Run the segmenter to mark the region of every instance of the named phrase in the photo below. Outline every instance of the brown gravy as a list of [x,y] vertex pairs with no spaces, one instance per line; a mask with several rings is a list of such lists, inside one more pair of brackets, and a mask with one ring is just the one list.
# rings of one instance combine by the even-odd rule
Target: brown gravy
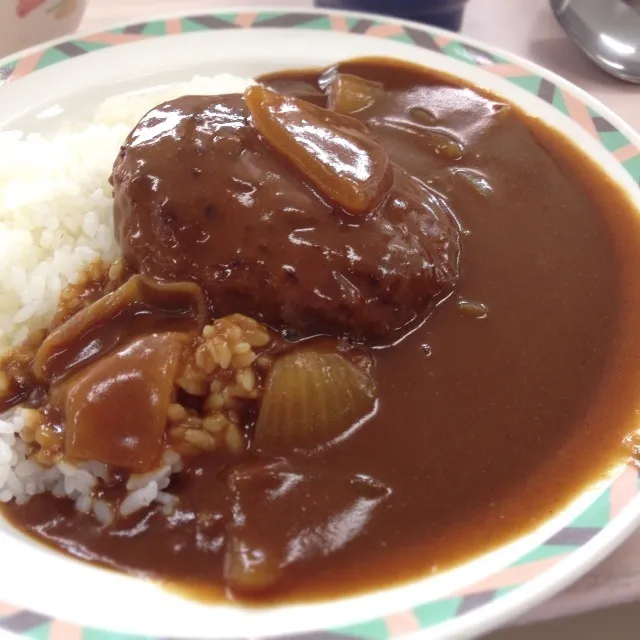
[[[281,582],[261,597],[262,602],[302,600],[347,595],[415,578],[452,566],[518,536],[555,513],[588,484],[599,480],[630,455],[623,438],[635,428],[635,411],[640,403],[640,292],[634,280],[640,266],[638,211],[615,184],[559,134],[513,108],[496,108],[496,100],[430,71],[381,59],[341,64],[339,69],[384,83],[386,91],[400,91],[394,112],[355,114],[371,124],[396,163],[416,173],[416,157],[423,161],[420,177],[448,199],[464,230],[460,278],[454,294],[434,309],[428,320],[396,346],[373,350],[378,388],[378,412],[371,421],[340,444],[309,456],[291,454],[272,462],[271,478],[300,480],[277,497],[255,492],[244,497],[246,524],[258,547],[287,561]],[[21,506],[3,505],[3,514],[21,530],[78,558],[166,582],[202,599],[221,598],[224,526],[232,501],[220,477],[230,460],[213,455],[194,460],[171,489],[182,501],[171,518],[152,508],[121,521],[109,531],[65,502],[44,494]],[[434,153],[425,162],[420,139],[402,132],[410,107],[427,108],[442,133],[460,141],[464,155],[455,163]],[[270,74],[264,81],[279,90],[318,97],[316,72]],[[482,319],[460,307],[461,300],[484,304],[488,314]],[[354,485],[371,482],[368,492]]]

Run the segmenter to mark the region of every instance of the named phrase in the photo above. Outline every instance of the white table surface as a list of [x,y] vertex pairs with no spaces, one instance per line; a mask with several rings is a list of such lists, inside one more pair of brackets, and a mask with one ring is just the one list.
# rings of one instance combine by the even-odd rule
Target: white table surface
[[[470,0],[462,29],[465,34],[523,56],[548,68],[567,78],[599,99],[640,131],[640,86],[625,84],[610,77],[591,64],[565,36],[556,23],[545,0]],[[593,571],[564,592],[526,615],[521,622],[553,618],[629,601],[640,600],[640,530]],[[243,3],[235,0],[117,0],[89,0],[89,6],[79,29],[99,30],[117,22],[148,18],[154,14],[210,9],[224,5],[236,8]],[[300,7],[311,5],[310,0],[253,0],[250,4],[286,4]]]

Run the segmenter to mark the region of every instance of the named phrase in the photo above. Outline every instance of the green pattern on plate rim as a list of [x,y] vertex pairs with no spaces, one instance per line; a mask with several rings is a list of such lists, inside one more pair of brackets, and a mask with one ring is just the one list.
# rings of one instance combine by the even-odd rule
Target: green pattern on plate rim
[[[347,14],[307,12],[267,12],[250,13],[213,13],[139,23],[86,36],[81,39],[71,40],[13,59],[0,69],[0,86],[57,63],[98,50],[145,39],[183,33],[242,28],[292,28],[342,32],[395,40],[437,52],[505,78],[555,107],[598,139],[640,186],[640,150],[607,119],[547,79],[534,74],[507,59],[459,41],[442,32]],[[585,511],[566,527],[558,531],[539,546],[500,571],[445,598],[428,602],[411,609],[352,625],[298,636],[316,640],[336,640],[340,638],[362,638],[368,640],[387,640],[430,628],[463,616],[500,599],[514,596],[521,587],[570,557],[575,552],[591,542],[595,542],[605,527],[622,514],[640,491],[639,470],[629,467],[619,474]],[[53,619],[37,613],[0,603],[0,628],[36,640],[133,640],[140,637],[101,631]]]

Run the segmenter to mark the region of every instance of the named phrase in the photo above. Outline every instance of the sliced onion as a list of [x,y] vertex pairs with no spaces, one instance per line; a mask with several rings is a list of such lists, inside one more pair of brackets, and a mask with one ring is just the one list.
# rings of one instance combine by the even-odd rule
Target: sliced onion
[[349,74],[338,73],[327,87],[328,104],[328,108],[339,113],[350,115],[362,111],[372,105],[384,89],[380,83],[374,82]]
[[33,370],[39,381],[57,381],[70,376],[85,366],[99,359],[118,346],[126,343],[136,336],[157,332],[178,331],[190,332],[199,330],[204,326],[207,312],[204,294],[198,285],[188,282],[167,283],[156,281],[146,276],[134,275],[114,292],[106,295],[74,315],[48,335],[35,354]]
[[224,560],[224,578],[227,585],[233,592],[239,595],[248,595],[261,592],[271,587],[278,581],[280,574],[278,564],[274,563],[265,549],[246,541],[236,533],[231,533],[227,539]]
[[278,94],[261,85],[253,85],[245,91],[245,101],[257,130],[273,148],[294,165],[319,193],[323,197],[352,214],[365,214],[375,209],[389,192],[393,178],[387,150],[369,134],[367,127],[355,119],[311,104],[303,100]]
[[374,382],[370,374],[339,353],[328,351],[298,350],[286,354],[277,360],[268,377],[254,436],[254,446],[269,452],[296,449],[309,450],[332,442],[369,417],[375,409],[376,392]]

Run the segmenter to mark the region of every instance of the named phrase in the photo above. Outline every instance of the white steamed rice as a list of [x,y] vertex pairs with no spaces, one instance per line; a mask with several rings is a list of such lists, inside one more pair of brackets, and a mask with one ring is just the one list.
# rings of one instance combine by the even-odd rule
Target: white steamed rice
[[[155,105],[182,95],[216,94],[242,92],[252,81],[248,79],[222,74],[212,77],[196,77],[192,80],[133,95],[114,96],[99,106],[90,124],[70,126],[51,137],[17,131],[0,131],[0,354],[24,340],[30,331],[44,327],[54,315],[61,290],[75,281],[86,266],[98,257],[110,261],[117,257],[118,248],[113,237],[111,188],[108,181],[113,162],[124,139],[143,115]],[[74,500],[77,510],[92,514],[99,521],[107,525],[115,517],[108,503],[92,498],[92,491],[99,479],[106,479],[109,472],[105,465],[93,461],[76,466],[64,462],[47,469],[25,458],[26,448],[18,435],[24,423],[21,408],[0,415],[0,503],[15,499],[22,503],[33,495],[47,490]],[[127,486],[129,493],[120,505],[121,515],[127,515],[155,501],[168,510],[174,506],[175,498],[162,490],[168,486],[171,474],[180,469],[180,460],[176,453],[166,452],[161,468],[149,474],[132,476]]]

